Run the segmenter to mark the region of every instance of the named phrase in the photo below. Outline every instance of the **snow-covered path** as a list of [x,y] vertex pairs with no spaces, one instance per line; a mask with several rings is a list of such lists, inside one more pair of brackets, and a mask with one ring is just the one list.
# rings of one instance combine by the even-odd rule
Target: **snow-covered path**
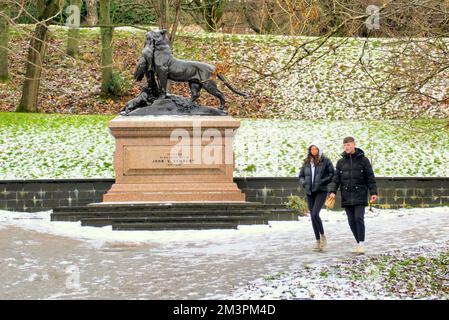
[[[235,287],[243,286],[249,281],[281,272],[290,271],[309,265],[337,262],[351,256],[350,251],[353,241],[344,213],[323,211],[322,215],[329,243],[327,252],[315,253],[310,250],[314,240],[309,218],[302,218],[297,222],[271,222],[272,227],[264,226],[241,226],[239,230],[131,232],[125,231],[111,231],[109,227],[101,228],[81,227],[79,223],[49,222],[49,212],[29,214],[0,211],[0,299],[117,298],[132,299],[136,298],[153,299],[197,299],[226,298]],[[369,254],[378,254],[388,250],[432,243],[436,240],[449,240],[449,207],[427,209],[375,210],[366,217],[367,233],[366,245]]]

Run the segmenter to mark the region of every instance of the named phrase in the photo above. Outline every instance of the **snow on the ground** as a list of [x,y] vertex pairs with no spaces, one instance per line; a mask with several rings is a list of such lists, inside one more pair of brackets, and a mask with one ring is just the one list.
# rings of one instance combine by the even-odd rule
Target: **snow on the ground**
[[[237,230],[231,229],[194,230],[142,231],[114,231],[111,226],[99,227],[91,227],[81,226],[81,222],[50,221],[51,210],[32,213],[0,210],[0,227],[13,226],[29,230],[86,241],[99,247],[106,242],[124,242],[137,243],[160,242],[165,243],[169,242],[202,241],[225,242],[230,239],[235,240],[241,237],[264,234],[285,234],[309,231],[311,222],[309,217],[299,217],[297,221],[269,221],[269,225],[239,225]],[[381,221],[387,226],[392,219],[405,216],[410,216],[418,214],[449,213],[449,207],[436,207],[434,208],[392,209],[379,209],[373,208],[372,212],[367,209],[366,214],[366,220],[374,219]],[[346,215],[343,211],[333,211],[322,209],[321,216],[325,224],[333,224],[347,220]]]
[[[328,240],[328,250],[319,253],[311,251],[314,239],[310,220],[307,216],[296,221],[270,222],[270,226],[240,226],[238,230],[143,231],[113,231],[108,227],[103,228],[81,227],[79,222],[51,222],[49,218],[50,212],[28,213],[0,211],[0,235],[3,245],[0,255],[0,260],[5,261],[0,276],[0,283],[4,284],[0,297],[10,299],[24,298],[29,299],[62,298],[85,299],[187,299],[223,299],[233,297],[237,293],[251,294],[249,298],[257,298],[257,292],[237,291],[260,278],[277,278],[272,275],[286,274],[307,268],[315,270],[351,257],[350,249],[355,244],[343,211],[330,212],[323,209],[322,216]],[[434,244],[444,240],[449,242],[449,207],[388,210],[375,209],[367,213],[367,257],[375,257],[389,250],[407,251],[411,247]],[[77,267],[80,275],[80,290],[69,289],[66,282],[68,265]],[[332,291],[331,282],[324,282],[328,291]],[[321,298],[316,295],[306,297]],[[287,294],[285,298],[293,298]]]

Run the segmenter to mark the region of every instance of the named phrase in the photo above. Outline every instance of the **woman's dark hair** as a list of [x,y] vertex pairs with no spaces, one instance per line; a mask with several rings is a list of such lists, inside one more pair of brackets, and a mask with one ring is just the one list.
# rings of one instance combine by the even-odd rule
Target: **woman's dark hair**
[[319,153],[315,158],[311,153],[311,148],[314,146],[318,149],[319,149],[317,146],[313,145],[312,145],[306,150],[308,151],[303,163],[305,165],[310,163],[312,158],[314,161],[314,165],[317,166],[320,162],[321,159],[320,158]]

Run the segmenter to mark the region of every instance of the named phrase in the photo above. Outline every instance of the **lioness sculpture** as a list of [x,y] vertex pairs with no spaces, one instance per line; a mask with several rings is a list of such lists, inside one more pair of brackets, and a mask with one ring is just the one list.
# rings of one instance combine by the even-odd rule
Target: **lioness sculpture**
[[203,62],[182,60],[175,58],[172,53],[169,40],[166,36],[167,31],[164,29],[156,31],[151,31],[147,33],[143,52],[135,71],[135,79],[139,81],[146,75],[150,80],[156,73],[158,80],[159,96],[163,98],[167,97],[167,80],[179,82],[188,82],[191,93],[191,103],[199,98],[201,89],[204,88],[207,92],[221,100],[219,109],[223,110],[225,107],[225,97],[222,91],[218,89],[216,81],[213,79],[216,77],[222,81],[233,93],[246,97],[250,95],[239,91],[232,86],[225,78],[222,74],[216,72],[216,68],[209,64]]

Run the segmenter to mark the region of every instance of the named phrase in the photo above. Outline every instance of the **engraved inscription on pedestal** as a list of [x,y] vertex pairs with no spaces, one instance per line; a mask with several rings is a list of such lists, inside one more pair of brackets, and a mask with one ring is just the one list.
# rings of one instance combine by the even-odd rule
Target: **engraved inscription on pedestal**
[[[183,153],[173,154],[172,146],[124,146],[124,153],[123,164],[125,176],[140,175],[156,175],[175,174],[179,175],[188,174],[190,175],[195,174],[225,174],[225,167],[222,163],[221,159],[215,163],[205,164],[201,157],[204,151],[204,146],[192,146],[187,149],[188,154]],[[220,146],[215,146],[214,151],[220,152]]]

